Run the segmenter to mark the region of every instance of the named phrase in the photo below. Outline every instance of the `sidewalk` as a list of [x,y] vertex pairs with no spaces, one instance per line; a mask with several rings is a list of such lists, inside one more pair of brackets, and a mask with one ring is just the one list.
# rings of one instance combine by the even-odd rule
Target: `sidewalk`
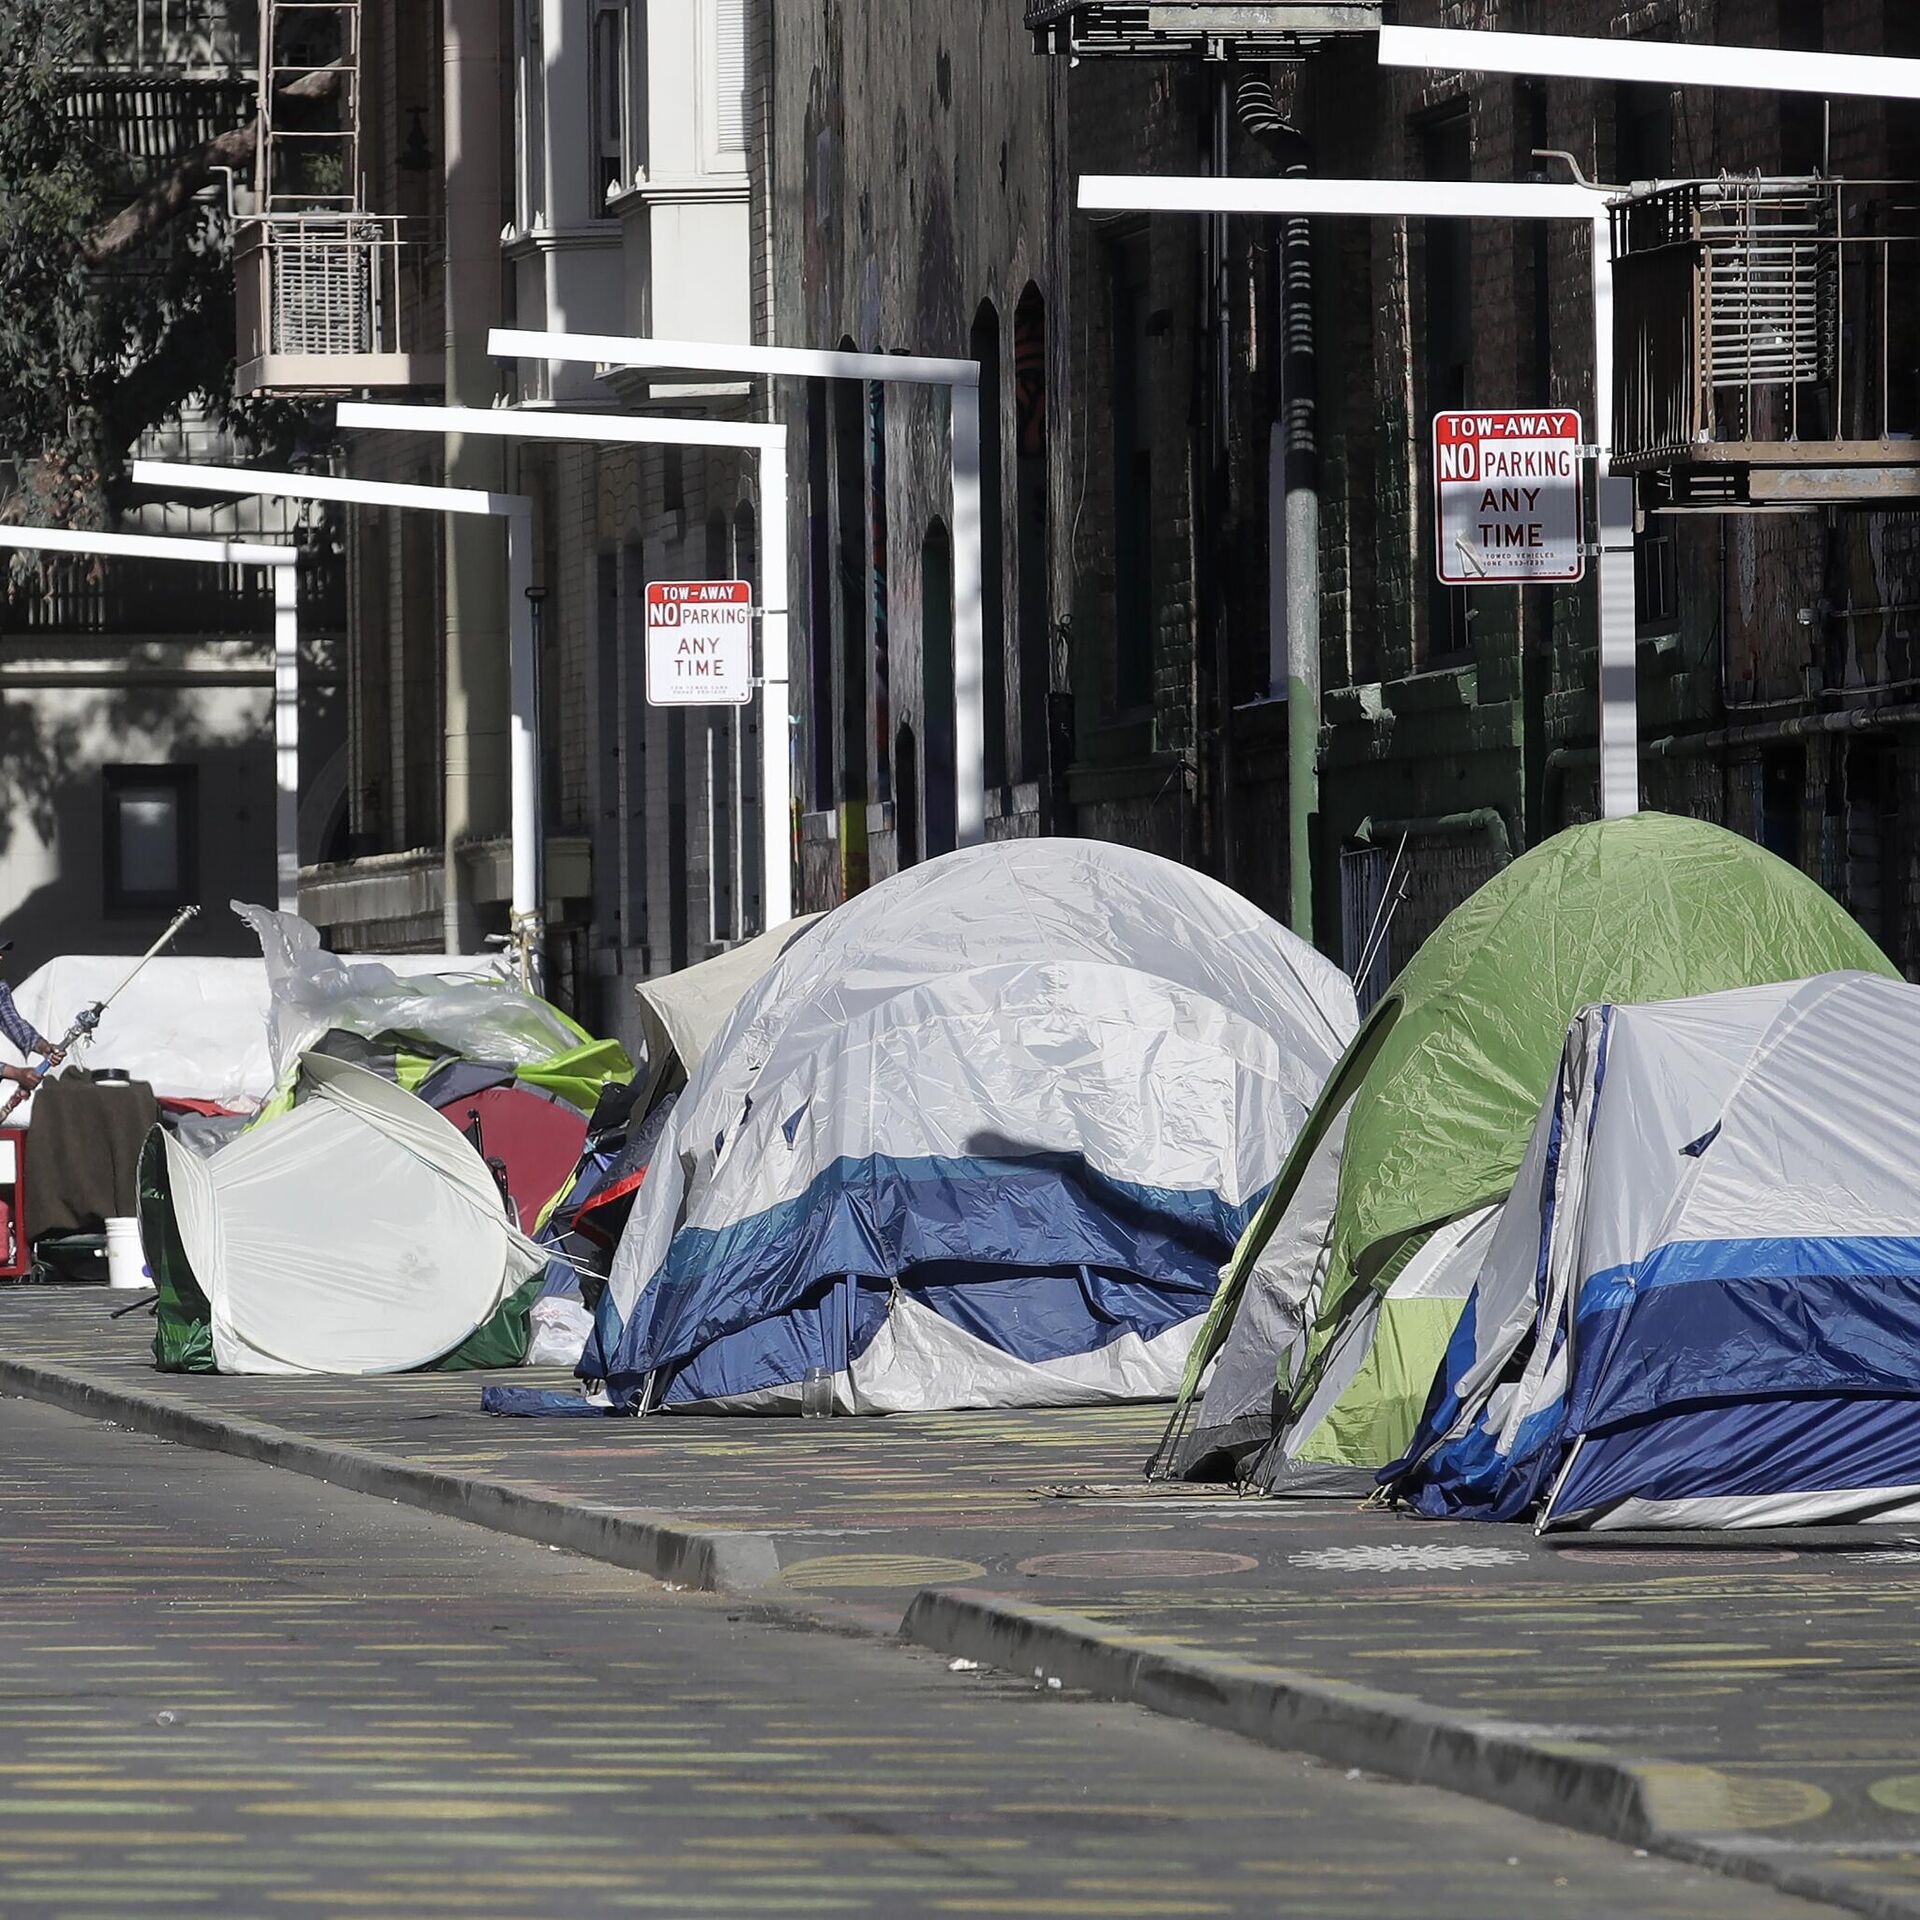
[[0,1387],[195,1444],[241,1454],[856,1631],[901,1631],[944,1652],[1056,1678],[1338,1761],[1454,1789],[1867,1912],[1920,1915],[1920,1657],[1913,1650],[1920,1549],[1832,1553],[1783,1545],[1547,1547],[1523,1529],[1429,1523],[1327,1503],[1255,1502],[1200,1488],[1148,1489],[1138,1473],[1166,1414],[1161,1407],[823,1422],[724,1420],[497,1421],[478,1414],[479,1375],[415,1375],[365,1382],[167,1377],[150,1370],[145,1314],[110,1322],[101,1292],[0,1291]]

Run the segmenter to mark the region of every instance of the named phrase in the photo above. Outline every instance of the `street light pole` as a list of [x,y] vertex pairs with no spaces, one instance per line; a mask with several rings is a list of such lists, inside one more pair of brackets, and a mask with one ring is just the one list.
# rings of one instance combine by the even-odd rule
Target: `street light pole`
[[478,435],[575,443],[723,448],[748,452],[758,459],[763,524],[759,543],[762,613],[762,738],[761,797],[763,850],[761,912],[763,930],[783,923],[792,916],[792,774],[788,628],[790,599],[787,523],[787,430],[780,425],[553,411],[525,411],[371,402],[341,402],[335,412],[342,428]]
[[950,391],[954,577],[955,835],[958,846],[976,845],[985,839],[981,470],[979,364],[973,360],[755,345],[733,345],[515,329],[493,329],[489,340],[496,355],[599,365],[825,380],[847,380],[943,387]]
[[[506,526],[509,579],[515,586],[509,605],[513,700],[511,779],[510,923],[516,945],[536,959],[525,980],[537,988],[542,906],[537,894],[538,848],[542,830],[537,752],[531,710],[521,702],[533,685],[531,608],[523,593],[531,578],[532,526],[531,501],[522,496],[467,489],[155,461],[136,460],[129,471],[134,484],[244,496],[324,501],[504,519]],[[448,953],[461,952],[454,892],[449,885],[443,907],[443,929]]]
[[[1603,817],[1632,815],[1639,807],[1632,482],[1610,473],[1613,275],[1605,189],[1573,184],[1340,179],[1300,175],[1271,179],[1221,179],[1209,176],[1086,176],[1080,182],[1082,211],[1114,211],[1574,221],[1586,225],[1593,238],[1595,401],[1590,423],[1599,452],[1597,573],[1600,627],[1599,720]],[[1290,720],[1290,742],[1306,734]]]

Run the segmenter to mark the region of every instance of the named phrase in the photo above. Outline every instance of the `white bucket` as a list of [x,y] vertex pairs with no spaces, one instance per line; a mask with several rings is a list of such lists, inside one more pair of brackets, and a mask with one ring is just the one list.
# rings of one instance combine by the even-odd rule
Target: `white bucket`
[[109,1287],[119,1289],[145,1289],[153,1285],[145,1264],[137,1218],[116,1217],[105,1220],[105,1229]]

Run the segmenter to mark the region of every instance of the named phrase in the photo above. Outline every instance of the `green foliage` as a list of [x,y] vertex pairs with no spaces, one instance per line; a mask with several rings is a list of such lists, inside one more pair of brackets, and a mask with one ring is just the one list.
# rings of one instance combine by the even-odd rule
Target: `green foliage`
[[111,525],[127,453],[141,434],[198,397],[234,425],[273,441],[289,430],[299,411],[281,406],[237,411],[230,400],[234,334],[230,222],[216,195],[189,199],[179,217],[156,221],[135,246],[100,267],[87,264],[88,233],[127,204],[128,159],[85,105],[86,95],[77,84],[110,36],[130,43],[135,0],[6,0],[6,38],[0,53],[0,516],[16,522],[97,529]]

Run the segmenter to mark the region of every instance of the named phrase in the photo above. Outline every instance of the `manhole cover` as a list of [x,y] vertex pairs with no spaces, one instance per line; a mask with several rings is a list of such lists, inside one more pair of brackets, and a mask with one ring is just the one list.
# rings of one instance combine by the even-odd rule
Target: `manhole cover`
[[1301,1569],[1342,1572],[1455,1571],[1525,1562],[1529,1557],[1526,1551],[1502,1546],[1434,1543],[1337,1546],[1303,1550],[1289,1555],[1289,1564]]
[[950,1584],[983,1578],[984,1567],[964,1560],[908,1555],[848,1554],[807,1558],[782,1569],[778,1584],[805,1592]]
[[1260,1562],[1252,1557],[1223,1551],[1100,1551],[1069,1552],[1036,1556],[1019,1563],[1019,1572],[1036,1577],[1104,1579],[1159,1578],[1198,1578],[1254,1570]]
[[1680,1571],[1726,1571],[1794,1561],[1800,1556],[1795,1551],[1779,1549],[1730,1550],[1612,1550],[1601,1548],[1562,1548],[1554,1550],[1555,1559],[1633,1567],[1651,1567]]

